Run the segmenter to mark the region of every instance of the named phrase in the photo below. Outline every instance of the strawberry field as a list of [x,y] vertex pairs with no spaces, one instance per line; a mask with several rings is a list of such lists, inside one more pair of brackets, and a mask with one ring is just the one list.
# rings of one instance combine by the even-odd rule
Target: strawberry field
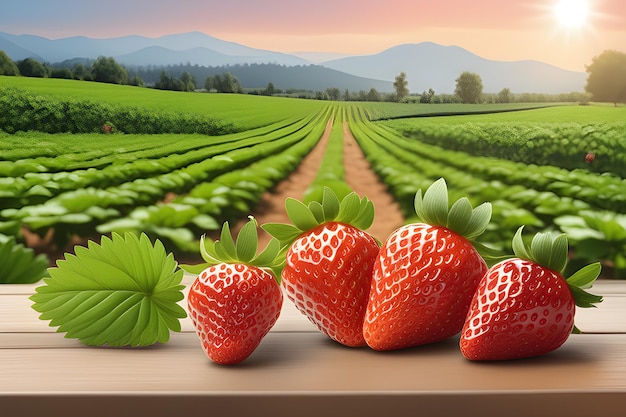
[[[306,195],[309,200],[318,199],[325,184],[339,195],[347,194],[342,150],[343,124],[347,124],[373,169],[401,207],[407,222],[414,216],[413,201],[417,190],[444,176],[453,197],[468,196],[474,206],[489,200],[493,206],[493,218],[480,241],[498,248],[506,248],[518,227],[526,224],[528,232],[550,230],[568,233],[573,267],[602,259],[607,277],[626,278],[626,254],[625,109],[599,106],[564,106],[516,111],[521,106],[444,106],[383,103],[347,103],[237,95],[179,93],[72,81],[0,77],[0,234],[28,244],[35,239],[60,251],[79,241],[114,232],[143,232],[162,241],[169,250],[182,254],[196,253],[201,234],[219,230],[224,221],[237,221],[254,212],[262,196],[296,170],[301,160],[316,146],[327,128],[330,136],[323,161]],[[464,116],[443,116],[452,113]]]

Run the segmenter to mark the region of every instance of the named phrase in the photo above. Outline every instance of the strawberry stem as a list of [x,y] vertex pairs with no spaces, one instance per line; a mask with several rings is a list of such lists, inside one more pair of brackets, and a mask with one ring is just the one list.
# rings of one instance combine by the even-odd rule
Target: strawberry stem
[[368,229],[372,225],[374,218],[374,205],[367,197],[360,198],[356,193],[352,192],[340,200],[331,188],[324,187],[322,201],[312,201],[307,205],[295,198],[288,198],[285,203],[286,212],[292,224],[268,223],[260,226],[267,232],[280,242],[282,246],[289,246],[303,233],[325,223],[332,222],[339,222],[351,225],[362,230]]
[[431,185],[422,196],[422,189],[418,190],[415,197],[415,211],[419,218],[425,223],[432,225],[445,227],[459,234],[469,240],[473,240],[484,232],[491,218],[492,208],[490,203],[486,202],[475,208],[473,208],[469,200],[465,197],[454,202],[450,208],[449,203],[449,196],[447,186],[445,179],[441,178]]
[[280,273],[285,263],[284,254],[279,241],[273,238],[261,252],[257,255],[258,245],[257,221],[251,215],[248,222],[239,231],[236,239],[233,239],[228,222],[223,224],[219,240],[212,241],[203,235],[200,240],[200,253],[205,262],[197,265],[180,265],[187,272],[197,274],[210,266],[221,263],[236,264],[244,264],[270,270],[278,282],[280,282]]
[[[566,234],[563,233],[555,236],[550,233],[537,233],[532,239],[530,247],[526,245],[522,237],[523,225],[517,231],[512,241],[512,246],[514,254],[519,258],[528,260],[557,272],[562,276],[566,267],[568,258],[568,240]],[[568,278],[566,280],[574,298],[576,305],[584,308],[595,307],[596,304],[602,301],[602,296],[595,295],[584,291],[591,287],[601,272],[601,264],[597,262],[586,266],[577,271]]]

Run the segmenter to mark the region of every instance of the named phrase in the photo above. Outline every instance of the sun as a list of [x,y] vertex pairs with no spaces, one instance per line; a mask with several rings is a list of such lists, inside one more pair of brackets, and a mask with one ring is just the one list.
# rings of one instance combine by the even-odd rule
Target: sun
[[573,29],[582,27],[586,24],[589,14],[589,4],[587,0],[559,0],[554,7],[554,12],[560,24],[565,27]]

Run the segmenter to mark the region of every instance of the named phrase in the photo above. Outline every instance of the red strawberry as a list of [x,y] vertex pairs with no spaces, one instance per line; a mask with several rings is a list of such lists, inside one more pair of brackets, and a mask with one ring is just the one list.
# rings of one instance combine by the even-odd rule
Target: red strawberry
[[190,269],[205,268],[195,280],[190,288],[188,298],[188,310],[205,352],[210,359],[219,364],[234,364],[242,361],[251,355],[276,322],[281,311],[283,295],[274,273],[264,269],[277,266],[280,243],[273,239],[264,251],[256,257],[258,237],[256,231],[256,223],[253,219],[241,229],[235,244],[230,234],[228,223],[224,224],[220,240],[212,242],[203,238],[201,242],[201,253],[206,263]]
[[329,188],[325,188],[321,204],[313,200],[308,206],[297,200],[289,198],[286,202],[287,213],[294,225],[267,224],[262,227],[288,247],[285,266],[282,272],[282,285],[288,297],[303,314],[330,338],[344,345],[353,347],[365,345],[362,331],[363,321],[369,293],[372,270],[379,247],[377,241],[363,230],[371,225],[374,213],[373,204],[366,198],[361,199],[353,192],[340,201]]
[[444,179],[439,179],[427,190],[423,197],[420,189],[416,195],[415,202],[416,213],[424,223],[416,223],[403,226],[390,235],[382,247],[375,263],[371,291],[364,324],[364,337],[369,347],[381,351],[405,348],[439,341],[455,335],[461,330],[471,300],[481,278],[487,270],[487,265],[470,241],[484,231],[490,219],[492,206],[487,202],[474,209],[467,198],[462,198],[449,207],[447,187]]
[[507,360],[541,355],[555,350],[565,342],[574,328],[575,306],[592,307],[603,299],[582,290],[590,287],[600,273],[600,263],[595,263],[583,268],[566,280],[562,275],[567,262],[568,247],[566,235],[562,234],[555,238],[546,232],[535,235],[529,249],[523,243],[521,227],[513,238],[513,250],[517,257],[503,261],[491,267],[482,280],[474,297],[461,334],[460,348],[463,355],[470,360]]

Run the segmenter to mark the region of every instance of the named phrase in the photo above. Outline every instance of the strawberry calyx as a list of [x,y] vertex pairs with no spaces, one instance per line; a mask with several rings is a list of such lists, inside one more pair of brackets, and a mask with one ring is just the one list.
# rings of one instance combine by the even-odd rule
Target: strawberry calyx
[[198,274],[208,267],[222,263],[233,264],[243,264],[269,270],[280,284],[280,272],[284,266],[285,258],[280,242],[276,238],[271,239],[265,248],[258,255],[258,223],[251,215],[248,221],[240,230],[236,238],[231,234],[229,223],[225,222],[222,227],[220,238],[216,240],[212,240],[203,235],[200,240],[200,254],[205,262],[197,265],[181,265],[181,268],[190,273]]
[[[568,260],[568,240],[566,234],[563,233],[555,236],[550,233],[538,233],[534,235],[529,247],[523,240],[522,233],[524,226],[521,226],[517,231],[512,241],[513,252],[518,258],[525,259],[552,270],[563,276]],[[576,305],[583,308],[596,307],[595,305],[603,300],[602,296],[594,295],[584,290],[591,287],[601,272],[601,264],[597,262],[588,265],[573,273],[569,278],[565,278],[574,298]]]
[[449,229],[471,241],[480,235],[484,232],[491,219],[492,209],[491,203],[486,202],[474,208],[467,197],[463,197],[456,201],[450,206],[449,203],[449,196],[446,182],[444,178],[440,178],[431,185],[423,194],[421,189],[417,191],[415,198],[415,211],[418,216],[424,223],[432,225],[445,227]]
[[285,209],[292,224],[276,223],[268,223],[261,226],[264,230],[278,240],[283,247],[289,246],[302,234],[320,225],[330,222],[337,222],[351,225],[363,231],[372,225],[374,218],[374,207],[372,202],[366,197],[361,198],[353,191],[340,200],[331,188],[324,186],[322,201],[313,200],[307,205],[294,198],[287,198],[285,202]]

